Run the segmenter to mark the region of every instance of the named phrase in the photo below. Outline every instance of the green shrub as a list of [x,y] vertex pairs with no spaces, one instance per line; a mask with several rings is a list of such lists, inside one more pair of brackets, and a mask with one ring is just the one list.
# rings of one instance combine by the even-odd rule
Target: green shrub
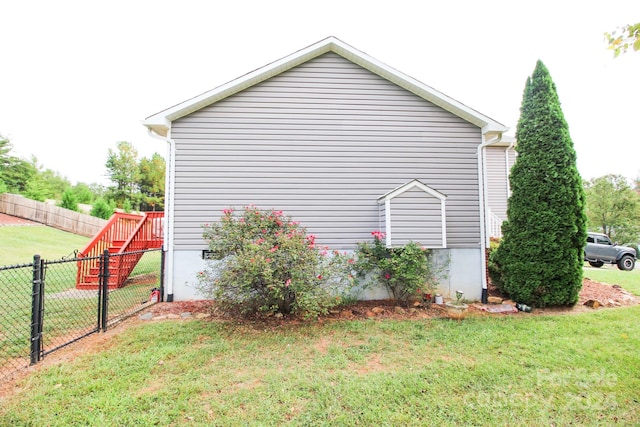
[[68,210],[77,211],[79,210],[77,201],[73,192],[71,189],[68,189],[63,192],[61,201],[58,206]]
[[354,281],[350,266],[354,259],[343,253],[317,247],[314,236],[306,233],[306,229],[280,211],[265,211],[252,206],[244,208],[241,214],[236,216],[233,209],[225,209],[220,220],[203,226],[203,237],[208,243],[212,257],[204,271],[198,273],[196,289],[204,296],[215,299],[218,305],[229,312],[239,311],[244,314],[263,313],[290,313],[311,317],[326,313],[328,309],[341,303],[343,295],[348,295],[353,289]]
[[90,212],[90,215],[107,220],[110,219],[113,214],[115,209],[113,205],[109,203],[102,198],[98,198],[95,202]]
[[431,293],[436,289],[438,284],[430,257],[432,251],[422,248],[419,243],[411,242],[402,247],[392,248],[386,247],[383,241],[385,234],[379,231],[375,231],[371,233],[374,237],[374,242],[359,242],[356,251],[356,267],[359,276],[363,277],[370,273],[374,276],[374,283],[385,286],[398,304],[406,306],[412,298],[418,297],[421,293]]

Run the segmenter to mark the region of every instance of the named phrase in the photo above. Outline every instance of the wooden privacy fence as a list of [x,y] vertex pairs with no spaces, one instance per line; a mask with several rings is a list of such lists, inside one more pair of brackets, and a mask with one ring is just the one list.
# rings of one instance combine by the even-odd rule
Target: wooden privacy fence
[[104,226],[107,222],[106,220],[41,202],[29,199],[19,195],[4,193],[0,195],[0,213],[18,217],[41,223],[54,228],[80,235],[88,237],[92,237],[98,233]]

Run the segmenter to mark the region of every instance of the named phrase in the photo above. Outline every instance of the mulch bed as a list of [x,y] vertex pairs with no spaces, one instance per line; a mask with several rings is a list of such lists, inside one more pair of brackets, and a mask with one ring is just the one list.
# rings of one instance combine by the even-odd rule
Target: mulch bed
[[[447,317],[445,306],[432,304],[428,308],[423,304],[407,307],[400,307],[392,300],[374,300],[372,301],[362,301],[343,307],[331,310],[329,314],[321,317],[319,321],[333,320],[372,319],[393,319],[397,320]],[[555,307],[535,309],[530,313],[516,312],[508,315],[571,314],[606,308],[612,308],[640,304],[640,298],[631,294],[618,286],[605,284],[585,278],[578,302],[574,307]],[[149,308],[146,312],[151,312],[156,319],[171,318],[179,318],[184,313],[205,313],[211,315],[207,318],[222,320],[227,319],[223,315],[216,311],[213,301],[177,301],[170,303],[159,303]],[[245,320],[251,321],[258,321],[270,323],[284,323],[301,321],[291,316],[256,316]],[[496,315],[483,310],[483,305],[479,303],[469,305],[469,314],[479,316]],[[489,295],[496,295],[496,290],[490,289]],[[513,301],[505,300],[504,303],[515,305]]]

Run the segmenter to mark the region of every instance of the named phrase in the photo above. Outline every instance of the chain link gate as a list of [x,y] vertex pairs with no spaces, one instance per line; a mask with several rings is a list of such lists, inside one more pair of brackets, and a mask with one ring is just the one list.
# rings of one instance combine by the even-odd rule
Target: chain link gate
[[[40,362],[46,355],[96,332],[105,331],[112,325],[153,304],[150,299],[152,290],[163,287],[162,272],[164,267],[162,250],[157,249],[113,255],[106,250],[99,257],[66,259],[47,261],[35,255],[32,264],[0,267],[0,380],[14,372]],[[139,261],[123,286],[110,288],[110,265],[118,261],[116,257],[136,255]],[[89,263],[98,258],[99,272],[95,289],[76,289],[76,275],[81,263]]]

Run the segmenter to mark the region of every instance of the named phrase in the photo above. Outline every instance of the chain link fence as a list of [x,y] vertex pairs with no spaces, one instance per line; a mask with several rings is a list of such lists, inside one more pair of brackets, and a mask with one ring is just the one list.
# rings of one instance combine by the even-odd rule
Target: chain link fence
[[[162,284],[163,252],[158,249],[117,254],[106,253],[96,258],[76,258],[51,261],[42,260],[36,254],[32,263],[0,267],[0,382],[17,371],[38,362],[48,354],[93,333],[101,331],[147,307],[160,299]],[[114,265],[119,265],[117,257],[133,257],[138,261],[122,287],[116,288],[109,280]],[[95,285],[78,289],[77,284],[78,272],[84,263],[94,263],[98,260],[99,271]]]

